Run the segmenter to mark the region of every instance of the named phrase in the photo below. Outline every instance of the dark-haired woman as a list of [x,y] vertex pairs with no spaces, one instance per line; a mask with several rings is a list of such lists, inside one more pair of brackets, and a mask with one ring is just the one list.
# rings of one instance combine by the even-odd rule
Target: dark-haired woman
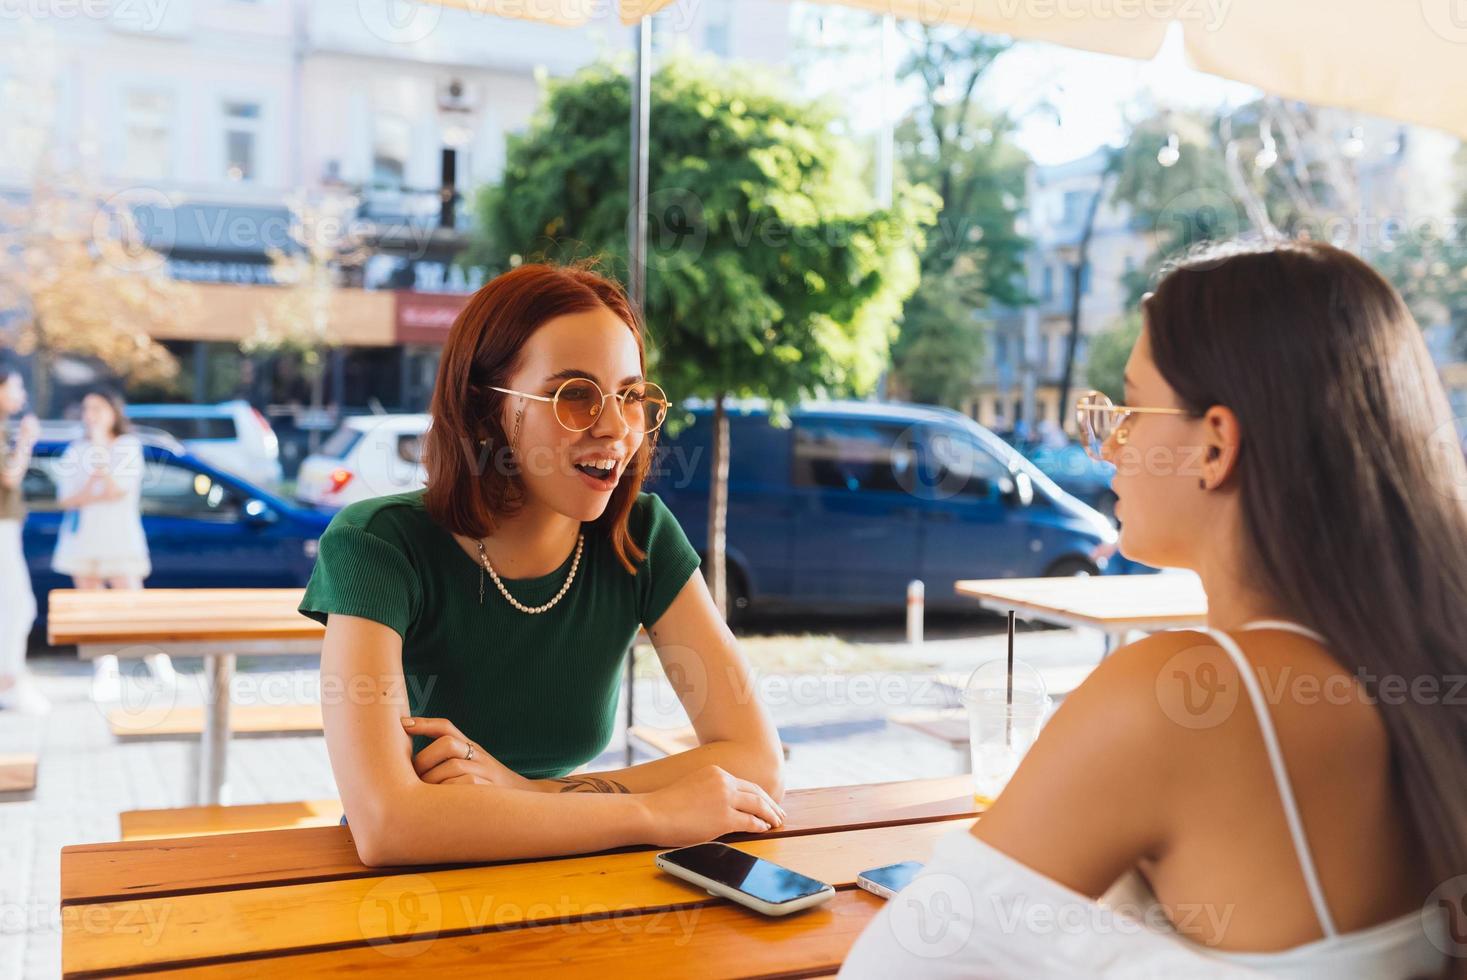
[[1197,571],[1208,597],[1208,628],[1158,633],[1107,658],[1055,714],[1000,797],[974,827],[940,838],[925,871],[864,931],[841,973],[852,977],[1271,977],[1386,980],[1467,975],[1467,714],[1451,686],[1467,674],[1467,475],[1445,396],[1419,330],[1396,292],[1359,258],[1322,244],[1224,246],[1179,265],[1143,302],[1145,326],[1126,367],[1124,406],[1093,393],[1080,403],[1081,427],[1094,451],[1115,463],[1122,552],[1136,561]]
[[[327,749],[359,855],[370,866],[488,860],[585,852],[634,843],[685,844],[781,824],[782,760],[774,727],[753,694],[750,672],[698,573],[698,556],[661,500],[640,490],[668,401],[646,377],[642,322],[619,287],[589,269],[526,265],[493,280],[472,297],[450,331],[439,366],[425,446],[426,490],[367,500],[344,508],[321,539],[317,564],[300,610],[327,623],[321,663]],[[701,745],[686,752],[618,771],[572,776],[610,742],[625,651],[644,625],[695,729]]]
[[[76,589],[141,589],[152,568],[140,512],[144,464],[142,443],[131,431],[121,396],[107,388],[87,392],[80,405],[84,436],[68,444],[56,469],[57,507],[64,513],[51,563],[55,572],[72,577]],[[108,654],[95,660],[91,695],[94,701],[109,702],[121,698],[121,683],[117,657]],[[156,653],[146,659],[156,681],[171,685],[176,677],[168,654]]]

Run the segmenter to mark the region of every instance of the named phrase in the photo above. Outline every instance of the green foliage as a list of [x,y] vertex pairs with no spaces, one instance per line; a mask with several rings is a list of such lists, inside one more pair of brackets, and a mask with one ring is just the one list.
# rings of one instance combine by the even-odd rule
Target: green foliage
[[1013,122],[1008,117],[988,112],[976,101],[975,92],[987,70],[1013,43],[995,36],[927,30],[900,72],[921,82],[928,98],[899,125],[896,134],[897,161],[905,180],[934,188],[940,201],[936,228],[931,231],[922,258],[922,285],[906,304],[901,336],[893,352],[899,382],[913,400],[957,406],[970,394],[983,358],[987,322],[974,318],[993,303],[1013,308],[1031,302],[1023,285],[1025,240],[1015,226],[1025,201],[1028,158],[1012,141]]
[[[866,393],[885,368],[902,303],[916,286],[925,229],[936,217],[931,193],[903,186],[890,209],[876,209],[861,178],[855,148],[832,134],[829,109],[788,99],[766,81],[746,71],[677,58],[657,72],[652,84],[647,310],[656,377],[675,396],[754,395],[787,402],[811,392]],[[603,63],[550,86],[548,100],[527,134],[511,140],[503,183],[482,193],[478,202],[481,234],[466,260],[500,270],[522,262],[602,256],[615,274],[627,268],[628,162],[630,95],[627,76]]]
[[1124,401],[1124,372],[1126,363],[1142,329],[1142,318],[1139,310],[1134,310],[1111,327],[1094,335],[1090,341],[1087,363],[1087,380],[1091,388],[1101,391],[1119,405]]

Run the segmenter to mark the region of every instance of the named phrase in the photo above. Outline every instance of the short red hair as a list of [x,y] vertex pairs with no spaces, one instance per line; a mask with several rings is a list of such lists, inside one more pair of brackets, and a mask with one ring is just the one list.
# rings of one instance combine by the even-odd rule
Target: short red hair
[[[509,446],[509,438],[499,420],[506,395],[486,389],[490,386],[507,387],[526,342],[540,326],[557,317],[605,308],[626,323],[636,339],[641,369],[645,375],[645,349],[642,320],[621,285],[593,270],[588,262],[567,266],[528,263],[495,278],[476,292],[454,322],[442,352],[430,409],[432,420],[424,445],[424,465],[427,472],[425,508],[434,521],[455,533],[477,539],[491,534],[503,517],[513,514],[522,504],[525,488],[513,470],[495,464]],[[656,434],[648,437],[630,462],[596,526],[606,532],[621,563],[633,574],[645,555],[628,532],[628,518],[648,472]]]

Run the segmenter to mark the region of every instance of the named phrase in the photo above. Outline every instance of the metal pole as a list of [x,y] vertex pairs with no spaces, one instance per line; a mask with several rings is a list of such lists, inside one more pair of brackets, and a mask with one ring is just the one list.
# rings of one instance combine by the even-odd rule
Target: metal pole
[[200,804],[214,806],[228,803],[227,768],[231,723],[231,680],[235,670],[236,658],[234,654],[214,654],[205,659],[206,695],[203,730],[201,735],[198,792],[197,798]]
[[636,48],[635,65],[631,81],[631,116],[629,210],[628,290],[631,299],[640,309],[646,300],[647,204],[649,181],[650,98],[652,50],[652,25],[650,19],[644,19],[633,29]]
[[[634,29],[635,66],[631,81],[631,107],[629,181],[628,250],[628,294],[635,308],[645,311],[646,289],[647,219],[647,200],[649,189],[650,100],[652,49],[652,21],[644,17]],[[626,765],[631,766],[633,762],[631,731],[634,725],[635,666],[635,640],[629,648],[627,656],[626,735]]]
[[923,642],[925,593],[924,583],[920,580],[912,580],[907,586],[906,607],[907,614],[906,627],[907,644],[912,647],[919,647]]

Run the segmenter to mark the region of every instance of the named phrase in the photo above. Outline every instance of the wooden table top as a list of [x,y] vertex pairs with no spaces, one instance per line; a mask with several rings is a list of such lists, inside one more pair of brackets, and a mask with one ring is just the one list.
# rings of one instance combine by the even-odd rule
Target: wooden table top
[[1206,622],[1207,600],[1198,577],[1189,573],[1167,573],[1156,575],[1126,575],[966,580],[956,582],[956,593],[981,600],[986,607],[997,610],[1013,609],[1021,616],[1072,625],[1092,626],[1103,630],[1187,628],[1200,625]]
[[324,626],[296,611],[305,591],[300,588],[272,589],[243,588],[239,589],[160,589],[87,591],[59,589],[49,593],[48,642],[52,644],[107,644],[271,640],[320,640],[324,635]]
[[725,837],[740,848],[835,885],[838,896],[816,909],[777,919],[763,917],[656,870],[651,848],[640,847],[584,856],[470,866],[370,869],[358,862],[348,827],[334,827],[65,847],[61,856],[63,972],[71,976],[122,970],[175,977],[237,974],[246,960],[251,976],[312,977],[362,971],[413,973],[438,967],[470,975],[553,971],[573,975],[749,977],[832,973],[882,902],[854,886],[859,871],[908,859],[926,860],[936,839],[978,816],[969,776],[799,791],[786,794],[787,824],[776,832]]

